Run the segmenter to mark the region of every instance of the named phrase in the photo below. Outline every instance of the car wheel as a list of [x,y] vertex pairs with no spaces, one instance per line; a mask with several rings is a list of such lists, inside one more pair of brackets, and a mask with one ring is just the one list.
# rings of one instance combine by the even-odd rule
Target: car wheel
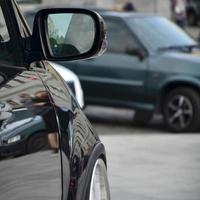
[[27,146],[27,153],[32,153],[37,152],[42,150],[47,149],[48,145],[47,135],[43,133],[39,133],[35,134],[32,136],[31,137],[28,141]]
[[188,24],[191,26],[193,26],[197,25],[198,21],[198,19],[195,13],[193,12],[189,12],[187,16],[188,20]]
[[163,111],[165,124],[166,124],[169,129],[174,132],[184,132],[195,131],[199,128],[200,116],[200,98],[197,92],[190,88],[177,88],[168,94],[165,100],[164,105]]
[[98,159],[95,164],[94,167],[92,174],[91,180],[90,183],[89,196],[88,200],[110,200],[110,193],[108,180],[107,176],[107,172],[106,167],[103,160],[102,159]]
[[150,111],[148,111],[136,110],[136,112],[133,118],[133,124],[138,125],[144,125],[149,123],[153,117],[153,115],[154,113]]

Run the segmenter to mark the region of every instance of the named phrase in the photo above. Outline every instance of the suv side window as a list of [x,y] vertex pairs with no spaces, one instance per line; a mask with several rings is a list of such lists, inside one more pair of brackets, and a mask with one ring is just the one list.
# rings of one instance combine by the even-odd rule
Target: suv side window
[[6,22],[1,6],[0,7],[0,63],[11,64],[15,63],[14,62],[14,59],[12,53],[12,48],[10,42],[10,37],[6,23]]
[[105,20],[107,25],[108,33],[108,42],[109,40],[108,47],[108,51],[111,52],[122,53],[126,53],[134,49],[138,48],[139,45],[138,45],[137,41],[134,40],[134,38],[129,31],[125,25],[114,20]]

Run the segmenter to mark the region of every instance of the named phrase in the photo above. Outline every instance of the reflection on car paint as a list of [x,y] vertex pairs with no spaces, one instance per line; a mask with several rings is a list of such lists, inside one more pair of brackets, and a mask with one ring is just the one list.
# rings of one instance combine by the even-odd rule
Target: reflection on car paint
[[[20,73],[13,79],[0,88],[0,141],[0,154],[1,158],[0,163],[0,170],[5,173],[0,173],[0,178],[1,190],[0,199],[11,199],[15,200],[22,199],[36,199],[34,200],[49,199],[51,200],[60,199],[61,195],[61,181],[59,177],[61,177],[60,157],[59,150],[59,138],[56,117],[47,92],[46,91],[40,78],[36,72],[25,71]],[[34,191],[31,194],[30,191]]]
[[[49,173],[45,172],[45,177],[38,181],[39,184],[48,180],[48,183],[50,188],[48,194],[36,186],[30,185],[30,187],[35,187],[38,191],[36,196],[34,196],[36,200],[41,200],[46,196],[50,199],[58,199],[61,195],[61,183],[63,183],[63,198],[66,199],[70,196],[74,199],[83,187],[85,179],[85,170],[90,155],[95,145],[99,140],[98,136],[93,130],[87,119],[77,105],[77,103],[73,96],[71,96],[67,89],[64,81],[61,81],[59,76],[55,70],[49,65],[47,65],[47,70],[38,69],[36,68],[31,71],[23,71],[15,76],[12,80],[8,81],[4,86],[0,88],[0,141],[0,170],[7,166],[6,174],[12,174],[22,170],[24,175],[18,183],[14,182],[20,177],[16,176],[11,177],[9,185],[14,185],[15,189],[11,189],[9,193],[1,189],[3,192],[0,197],[6,200],[13,198],[12,192],[16,192],[19,190],[23,190],[26,184],[29,185],[29,178],[30,170],[38,176],[40,172],[36,170],[46,170],[45,166],[45,162],[55,162],[52,167]],[[16,195],[15,199],[32,197],[29,192],[23,194],[19,192],[20,196]],[[18,161],[22,164],[16,168],[9,168],[5,163],[18,166]],[[61,167],[63,168],[62,176],[58,174],[61,173]],[[54,181],[55,173],[57,178]],[[63,178],[59,181],[58,177]],[[60,164],[60,155],[61,157],[61,166]],[[1,180],[5,180],[4,176]],[[42,188],[46,188],[45,184]],[[55,161],[50,161],[52,159]]]
[[[45,24],[49,14],[62,13],[79,13],[86,17],[90,16],[95,22],[94,30],[98,30],[101,37],[92,42],[90,37],[84,41],[85,44],[94,42],[91,51],[79,57],[69,58],[70,60],[89,57],[95,55],[101,51],[101,39],[104,40],[104,28],[99,26],[103,22],[100,16],[85,10],[77,9],[62,9],[45,11],[41,11],[36,20],[35,26],[39,29],[31,35],[31,34],[15,1],[11,0],[0,1],[0,8],[2,8],[2,18],[6,20],[7,33],[10,37],[10,41],[1,41],[0,68],[0,199],[7,200],[17,200],[21,199],[38,200],[75,200],[90,199],[90,186],[93,181],[92,173],[96,162],[100,157],[103,163],[102,168],[104,170],[106,163],[105,148],[92,128],[65,83],[51,65],[43,60],[48,59],[47,53],[50,47],[43,40],[48,41],[49,37],[40,29],[45,31],[47,27],[42,25],[39,21]],[[109,193],[109,188],[105,187],[106,191],[102,190],[102,194]],[[107,177],[106,170],[101,177]],[[77,45],[83,47],[81,40]],[[62,60],[61,56],[60,58],[51,60]],[[108,186],[106,179],[104,184]],[[62,30],[62,25],[58,29]],[[100,199],[101,194],[97,194]],[[83,26],[86,27],[84,22]]]
[[[59,120],[59,127],[61,138],[62,138],[60,146],[62,150],[61,152],[62,158],[62,166],[64,170],[66,167],[63,163],[67,163],[69,159],[71,164],[70,169],[71,175],[71,179],[70,184],[66,179],[67,174],[65,174],[65,170],[63,175],[63,187],[66,188],[69,183],[70,187],[69,196],[75,198],[77,193],[82,193],[76,190],[84,187],[85,174],[83,172],[87,165],[88,159],[96,143],[98,143],[99,139],[96,133],[94,133],[90,124],[85,116],[79,108],[76,101],[73,96],[70,95],[66,88],[65,82],[61,80],[58,74],[50,65],[46,65],[47,70],[40,73],[42,79],[48,89],[55,107],[55,111]],[[64,188],[63,192],[63,196],[66,197],[67,195],[66,191]],[[71,119],[67,124],[66,119]]]

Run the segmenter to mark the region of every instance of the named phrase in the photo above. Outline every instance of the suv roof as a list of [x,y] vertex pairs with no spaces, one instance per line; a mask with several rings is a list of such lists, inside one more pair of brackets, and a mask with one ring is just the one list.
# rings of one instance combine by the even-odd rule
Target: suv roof
[[106,10],[104,11],[99,11],[99,15],[100,14],[104,16],[120,17],[122,18],[133,17],[144,17],[157,16],[154,14],[147,14],[135,12],[119,12],[110,10]]

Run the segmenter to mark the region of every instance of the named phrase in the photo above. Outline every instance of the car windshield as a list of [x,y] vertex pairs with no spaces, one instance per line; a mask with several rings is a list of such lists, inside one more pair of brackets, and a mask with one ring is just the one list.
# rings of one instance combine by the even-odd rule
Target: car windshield
[[134,32],[143,43],[146,47],[147,49],[156,51],[160,49],[169,48],[173,49],[173,47],[190,47],[195,46],[197,45],[195,41],[177,26],[173,23],[169,21],[169,20],[162,17],[154,16],[150,17],[147,17],[129,18],[129,24]]

